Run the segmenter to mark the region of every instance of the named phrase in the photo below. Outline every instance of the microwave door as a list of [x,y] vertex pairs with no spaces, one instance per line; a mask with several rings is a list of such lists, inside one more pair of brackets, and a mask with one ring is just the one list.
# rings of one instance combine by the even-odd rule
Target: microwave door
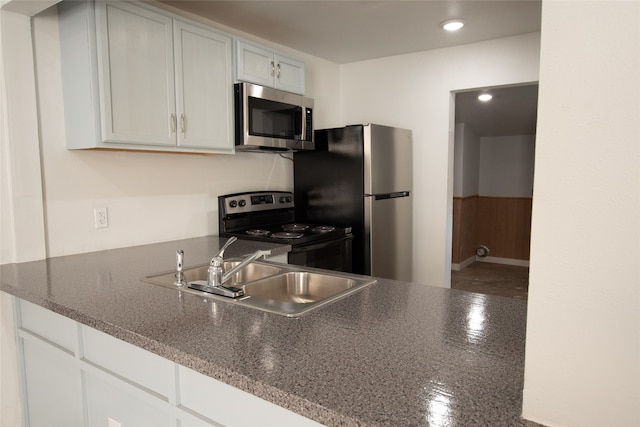
[[285,104],[279,102],[257,98],[249,97],[249,109],[248,113],[249,119],[249,134],[253,136],[260,136],[273,138],[294,139],[295,117],[294,108]]

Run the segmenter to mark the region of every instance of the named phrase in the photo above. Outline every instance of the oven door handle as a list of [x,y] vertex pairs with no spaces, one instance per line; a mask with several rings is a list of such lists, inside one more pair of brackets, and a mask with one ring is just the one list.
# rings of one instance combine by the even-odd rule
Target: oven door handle
[[348,240],[352,240],[354,235],[348,235],[338,239],[334,239],[313,244],[307,245],[308,246],[299,247],[293,246],[291,252],[292,253],[305,252],[307,251],[321,249],[336,245]]

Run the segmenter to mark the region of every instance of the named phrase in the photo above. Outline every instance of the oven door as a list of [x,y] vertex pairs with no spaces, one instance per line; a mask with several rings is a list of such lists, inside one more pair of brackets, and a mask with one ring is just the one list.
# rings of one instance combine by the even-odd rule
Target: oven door
[[353,235],[348,235],[337,239],[310,244],[303,246],[293,246],[292,250],[288,255],[288,263],[290,264],[331,270],[352,273],[352,247]]

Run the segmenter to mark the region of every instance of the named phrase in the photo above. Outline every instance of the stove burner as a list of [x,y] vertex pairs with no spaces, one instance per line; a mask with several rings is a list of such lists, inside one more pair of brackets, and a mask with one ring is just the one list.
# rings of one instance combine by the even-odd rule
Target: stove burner
[[309,226],[305,224],[293,223],[289,224],[286,224],[282,226],[283,230],[287,232],[296,232],[303,231],[309,228]]
[[292,232],[288,232],[284,231],[286,232],[277,232],[272,234],[271,237],[277,238],[288,239],[296,239],[301,238],[305,235],[302,233]]
[[315,233],[327,233],[331,232],[335,230],[335,227],[331,226],[318,226],[316,227],[315,227],[311,230]]
[[270,231],[262,229],[251,229],[246,231],[246,234],[253,236],[268,236],[270,233]]

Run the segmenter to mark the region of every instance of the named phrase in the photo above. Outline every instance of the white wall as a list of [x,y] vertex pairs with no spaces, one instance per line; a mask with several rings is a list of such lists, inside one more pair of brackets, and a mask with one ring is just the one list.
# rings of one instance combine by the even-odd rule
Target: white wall
[[45,233],[44,229],[38,132],[38,125],[36,117],[37,104],[31,47],[31,37],[29,17],[1,10],[0,43],[2,50],[0,69],[0,151],[2,155],[0,162],[2,184],[0,188],[2,206],[0,212],[0,262],[11,260],[29,261],[43,258]]
[[539,58],[539,32],[478,43],[343,65],[341,72],[341,105],[343,124],[366,123],[371,122],[412,129],[414,141],[414,235],[420,237],[414,239],[414,281],[442,287],[450,287],[454,143],[453,104],[453,91],[490,86],[533,82],[538,80]]
[[[212,234],[217,234],[217,195],[239,191],[267,189],[292,190],[292,162],[274,154],[239,153],[233,156],[209,156],[119,152],[66,151],[60,68],[59,40],[56,9],[52,8],[33,18],[34,51],[38,100],[37,111],[24,114],[33,125],[21,128],[10,118],[14,130],[28,129],[36,135],[29,147],[37,151],[29,158],[10,156],[2,159],[13,164],[16,170],[3,177],[3,188],[10,186],[14,176],[25,176],[20,170],[28,169],[40,173],[40,161],[42,165],[42,186],[36,174],[27,175],[35,188],[44,194],[36,197],[41,206],[35,209],[24,203],[9,209],[9,215],[5,215],[3,202],[2,230],[16,230],[11,218],[29,218],[39,214],[41,220],[31,220],[31,227],[46,231],[46,239],[29,247],[40,252],[34,259]],[[235,34],[266,44],[303,59],[307,66],[307,94],[316,99],[315,120],[318,126],[336,126],[339,116],[339,67],[335,64],[278,46],[235,32]],[[4,78],[8,87],[26,86],[34,89],[33,66],[24,65],[18,72]],[[25,57],[31,58],[29,28],[21,34],[15,32],[10,34],[11,42],[3,41],[3,46],[19,46]],[[25,239],[18,237],[14,246],[3,240],[1,263],[29,260],[19,255],[19,246]],[[108,207],[109,228],[95,229],[93,223],[93,207]],[[23,147],[21,142],[11,135],[9,146]],[[40,129],[40,152],[38,152],[38,125]]]
[[535,147],[535,135],[517,135],[515,136],[487,137],[480,138],[479,174],[479,195],[491,197],[531,197],[533,192],[534,159]]
[[535,135],[522,135],[491,137],[478,137],[469,126],[459,122],[455,128],[454,167],[454,184],[453,193],[454,197],[465,197],[475,195],[494,197],[531,197],[533,189],[535,142]]
[[545,1],[543,5],[540,78],[528,309],[523,417],[554,426],[640,426],[640,207],[640,17],[640,1],[563,2]]
[[462,123],[455,124],[454,161],[454,180],[453,197],[465,197],[479,194],[480,160],[480,139],[475,133],[471,127]]

